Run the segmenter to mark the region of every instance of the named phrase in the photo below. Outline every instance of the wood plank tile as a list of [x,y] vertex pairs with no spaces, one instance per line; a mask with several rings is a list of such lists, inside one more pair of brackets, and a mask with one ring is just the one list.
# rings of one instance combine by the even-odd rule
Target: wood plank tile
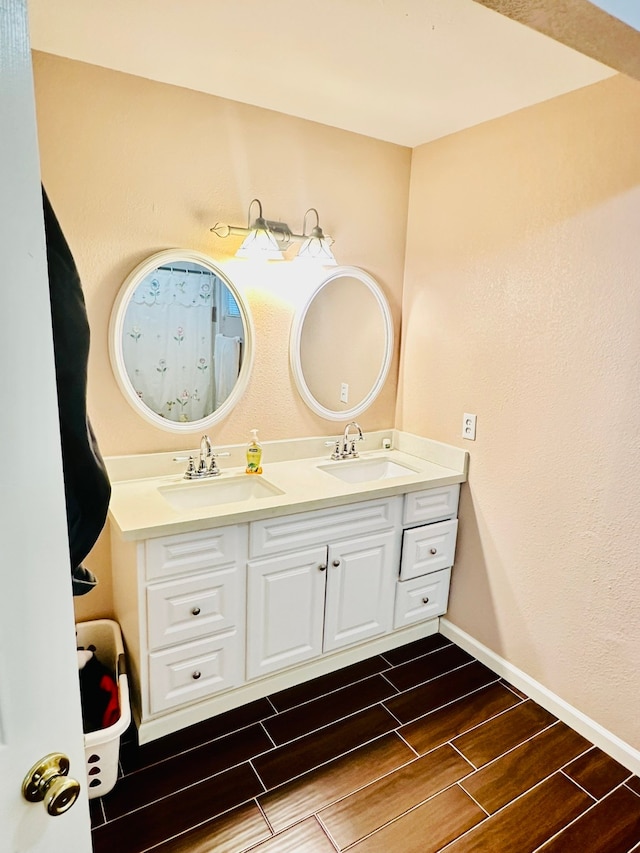
[[451,746],[445,745],[397,770],[320,812],[318,816],[340,848],[345,848],[448,787],[469,773],[473,768]]
[[381,675],[375,675],[345,687],[279,714],[264,722],[264,726],[276,745],[280,745],[379,702],[397,693],[396,689]]
[[347,795],[414,759],[416,755],[394,732],[364,745],[346,755],[308,773],[261,796],[259,802],[273,828],[277,832]]
[[386,701],[384,705],[402,723],[407,723],[497,680],[497,675],[479,662],[475,661],[452,672],[434,679],[426,684],[412,688],[398,696]]
[[111,820],[153,801],[158,800],[199,781],[250,759],[257,754],[272,749],[272,743],[261,725],[257,724],[213,741],[121,778],[111,793],[102,798],[107,820]]
[[418,753],[422,754],[446,742],[515,705],[521,701],[501,683],[496,682],[485,687],[450,704],[400,728],[399,733]]
[[99,798],[95,798],[89,801],[90,819],[92,828],[96,827],[105,822],[105,818],[102,806],[102,800]]
[[243,764],[205,780],[179,792],[97,827],[92,833],[93,853],[138,853],[197,826],[207,820],[257,796],[265,790],[249,764]]
[[335,853],[335,849],[319,824],[316,819],[312,817],[252,849],[252,853]]
[[557,836],[542,847],[540,853],[567,853],[567,851],[589,851],[589,853],[628,853],[640,839],[640,799],[623,785],[599,802],[570,826],[565,829]]
[[462,787],[484,808],[491,814],[569,762],[591,746],[584,738],[561,722],[559,722],[490,764],[477,771],[461,783]]
[[176,755],[180,752],[187,750],[255,723],[275,713],[266,697],[231,710],[138,747],[136,740],[123,743],[120,752],[120,761],[125,775]]
[[[449,845],[443,853],[530,853],[583,812],[594,802],[588,795],[561,773],[557,773],[519,798],[497,814],[489,818],[466,834]],[[587,848],[564,848],[562,853],[586,853]]]
[[354,683],[389,668],[389,663],[378,655],[359,662],[276,693],[268,697],[279,712],[284,711]]
[[452,644],[450,641],[440,634],[437,633],[383,653],[383,657],[393,666],[402,664],[412,659]]
[[584,788],[597,799],[604,797],[620,784],[631,776],[631,772],[597,747],[593,747],[593,749],[570,764],[563,770],[566,774]]
[[476,825],[487,816],[459,787],[454,785],[375,833],[352,847],[349,853],[435,853],[448,843]]
[[237,808],[165,843],[153,848],[153,853],[214,853],[240,853],[263,840],[273,836],[256,802],[250,802]]
[[386,678],[396,687],[402,691],[420,684],[446,673],[473,660],[472,656],[457,646],[451,645],[444,648],[430,653],[393,668],[385,673]]
[[525,693],[503,678],[499,681],[506,686],[513,692],[523,700],[529,698]]
[[640,778],[636,776],[632,776],[626,783],[629,788],[639,795],[640,795]]
[[528,700],[509,710],[469,732],[453,740],[453,745],[476,767],[480,767],[537,734],[558,720],[534,701]]
[[363,744],[395,729],[397,724],[394,718],[381,706],[375,706],[290,743],[277,747],[252,761],[255,769],[267,789],[271,788],[290,780]]

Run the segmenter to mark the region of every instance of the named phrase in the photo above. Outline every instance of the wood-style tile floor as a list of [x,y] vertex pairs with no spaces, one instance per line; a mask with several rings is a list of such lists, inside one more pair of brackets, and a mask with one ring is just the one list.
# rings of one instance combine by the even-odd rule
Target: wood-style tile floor
[[94,853],[242,853],[329,853],[351,849],[355,853],[420,853],[482,851],[489,853],[626,853],[640,850],[640,779],[442,636],[435,635],[250,704],[144,746],[123,739],[120,753],[122,777],[108,796],[91,801]]

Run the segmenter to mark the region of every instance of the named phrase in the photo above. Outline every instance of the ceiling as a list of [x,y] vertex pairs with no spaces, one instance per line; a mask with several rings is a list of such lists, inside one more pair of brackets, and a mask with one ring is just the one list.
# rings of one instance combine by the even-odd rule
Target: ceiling
[[187,0],[29,0],[31,38],[34,49],[263,107],[406,146],[412,147],[596,82],[616,73],[610,68],[472,0],[323,0],[322,4],[303,0]]

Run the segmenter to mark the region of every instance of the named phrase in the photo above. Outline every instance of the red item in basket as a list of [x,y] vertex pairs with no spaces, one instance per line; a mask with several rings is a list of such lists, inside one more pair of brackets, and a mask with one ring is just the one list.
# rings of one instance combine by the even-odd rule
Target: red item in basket
[[100,690],[109,695],[109,699],[103,714],[102,728],[107,728],[114,724],[120,718],[120,712],[117,686],[114,680],[108,675],[104,675],[100,682]]

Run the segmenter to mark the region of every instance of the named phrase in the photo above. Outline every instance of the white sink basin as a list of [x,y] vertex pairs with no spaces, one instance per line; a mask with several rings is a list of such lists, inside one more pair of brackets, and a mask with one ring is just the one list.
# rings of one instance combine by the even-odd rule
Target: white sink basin
[[284,494],[282,491],[258,475],[241,475],[228,478],[188,481],[183,483],[161,486],[158,490],[162,497],[175,509],[191,509],[264,499]]
[[325,465],[318,466],[319,469],[347,483],[363,483],[406,476],[418,473],[415,469],[385,457],[380,457],[373,459],[357,459],[350,461],[337,460]]

